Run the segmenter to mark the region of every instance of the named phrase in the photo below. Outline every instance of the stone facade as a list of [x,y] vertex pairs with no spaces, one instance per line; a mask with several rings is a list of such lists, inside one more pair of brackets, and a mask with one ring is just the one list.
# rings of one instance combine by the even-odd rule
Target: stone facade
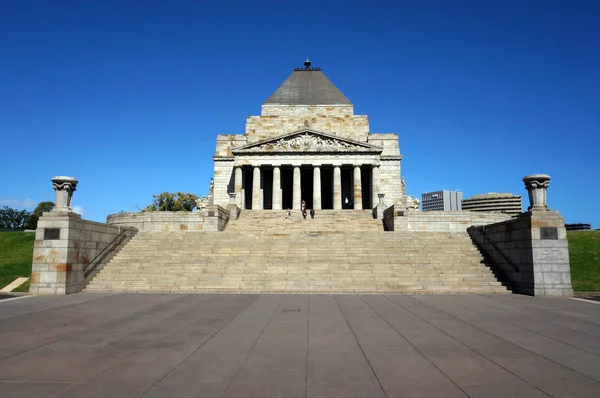
[[377,193],[385,193],[389,203],[400,203],[405,199],[401,182],[401,157],[396,134],[371,134],[367,115],[354,115],[354,107],[318,69],[297,69],[262,107],[260,116],[248,116],[245,135],[218,135],[214,162],[214,203],[223,206],[229,205],[231,192],[236,194],[235,204],[242,209],[266,209],[299,208],[301,200],[305,200],[309,209],[373,208],[378,204]]

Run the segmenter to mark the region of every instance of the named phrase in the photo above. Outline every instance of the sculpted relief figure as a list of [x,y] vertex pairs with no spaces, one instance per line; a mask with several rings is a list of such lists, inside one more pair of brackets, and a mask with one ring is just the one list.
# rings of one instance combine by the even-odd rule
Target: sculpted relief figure
[[307,151],[311,150],[316,151],[328,151],[355,149],[361,149],[361,147],[350,143],[330,138],[325,138],[311,135],[307,133],[307,134],[285,139],[283,138],[273,143],[265,143],[255,148],[259,150],[302,150]]
[[418,211],[419,209],[420,201],[421,203],[420,199],[416,198],[415,199],[412,195],[408,195],[410,196],[407,196],[406,206],[407,210]]
[[204,210],[209,203],[209,199],[206,195],[195,200],[196,206],[199,211],[202,210]]

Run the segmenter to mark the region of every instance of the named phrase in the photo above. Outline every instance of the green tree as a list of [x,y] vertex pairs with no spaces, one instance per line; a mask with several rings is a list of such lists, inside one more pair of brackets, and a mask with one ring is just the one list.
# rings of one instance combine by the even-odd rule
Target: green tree
[[180,192],[174,193],[164,192],[157,195],[153,195],[153,202],[144,209],[144,211],[192,211],[196,206],[195,201],[199,197],[193,194]]
[[7,207],[9,206],[4,206],[0,211],[0,228],[7,229],[23,229],[31,215],[30,211],[24,210],[18,210]]
[[24,229],[36,229],[38,221],[41,216],[44,212],[49,212],[54,208],[55,204],[49,201],[39,203],[32,213],[27,222]]

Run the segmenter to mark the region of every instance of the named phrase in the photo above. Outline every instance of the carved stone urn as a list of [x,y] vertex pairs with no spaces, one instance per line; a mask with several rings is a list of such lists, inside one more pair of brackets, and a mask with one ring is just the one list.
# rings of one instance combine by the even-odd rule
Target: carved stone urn
[[546,174],[533,174],[524,177],[523,181],[528,192],[530,203],[528,210],[535,211],[545,211],[550,210],[547,204],[547,189],[549,185],[550,176]]
[[56,176],[51,179],[53,184],[53,188],[55,191],[55,206],[52,211],[63,212],[72,212],[71,206],[71,202],[73,194],[79,181],[76,178],[67,176]]

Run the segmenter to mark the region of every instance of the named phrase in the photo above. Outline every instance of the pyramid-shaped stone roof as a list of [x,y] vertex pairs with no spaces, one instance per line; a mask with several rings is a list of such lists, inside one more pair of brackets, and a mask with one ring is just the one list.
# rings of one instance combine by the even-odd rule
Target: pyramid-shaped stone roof
[[344,95],[324,74],[319,68],[297,68],[267,100],[263,105],[353,105]]

